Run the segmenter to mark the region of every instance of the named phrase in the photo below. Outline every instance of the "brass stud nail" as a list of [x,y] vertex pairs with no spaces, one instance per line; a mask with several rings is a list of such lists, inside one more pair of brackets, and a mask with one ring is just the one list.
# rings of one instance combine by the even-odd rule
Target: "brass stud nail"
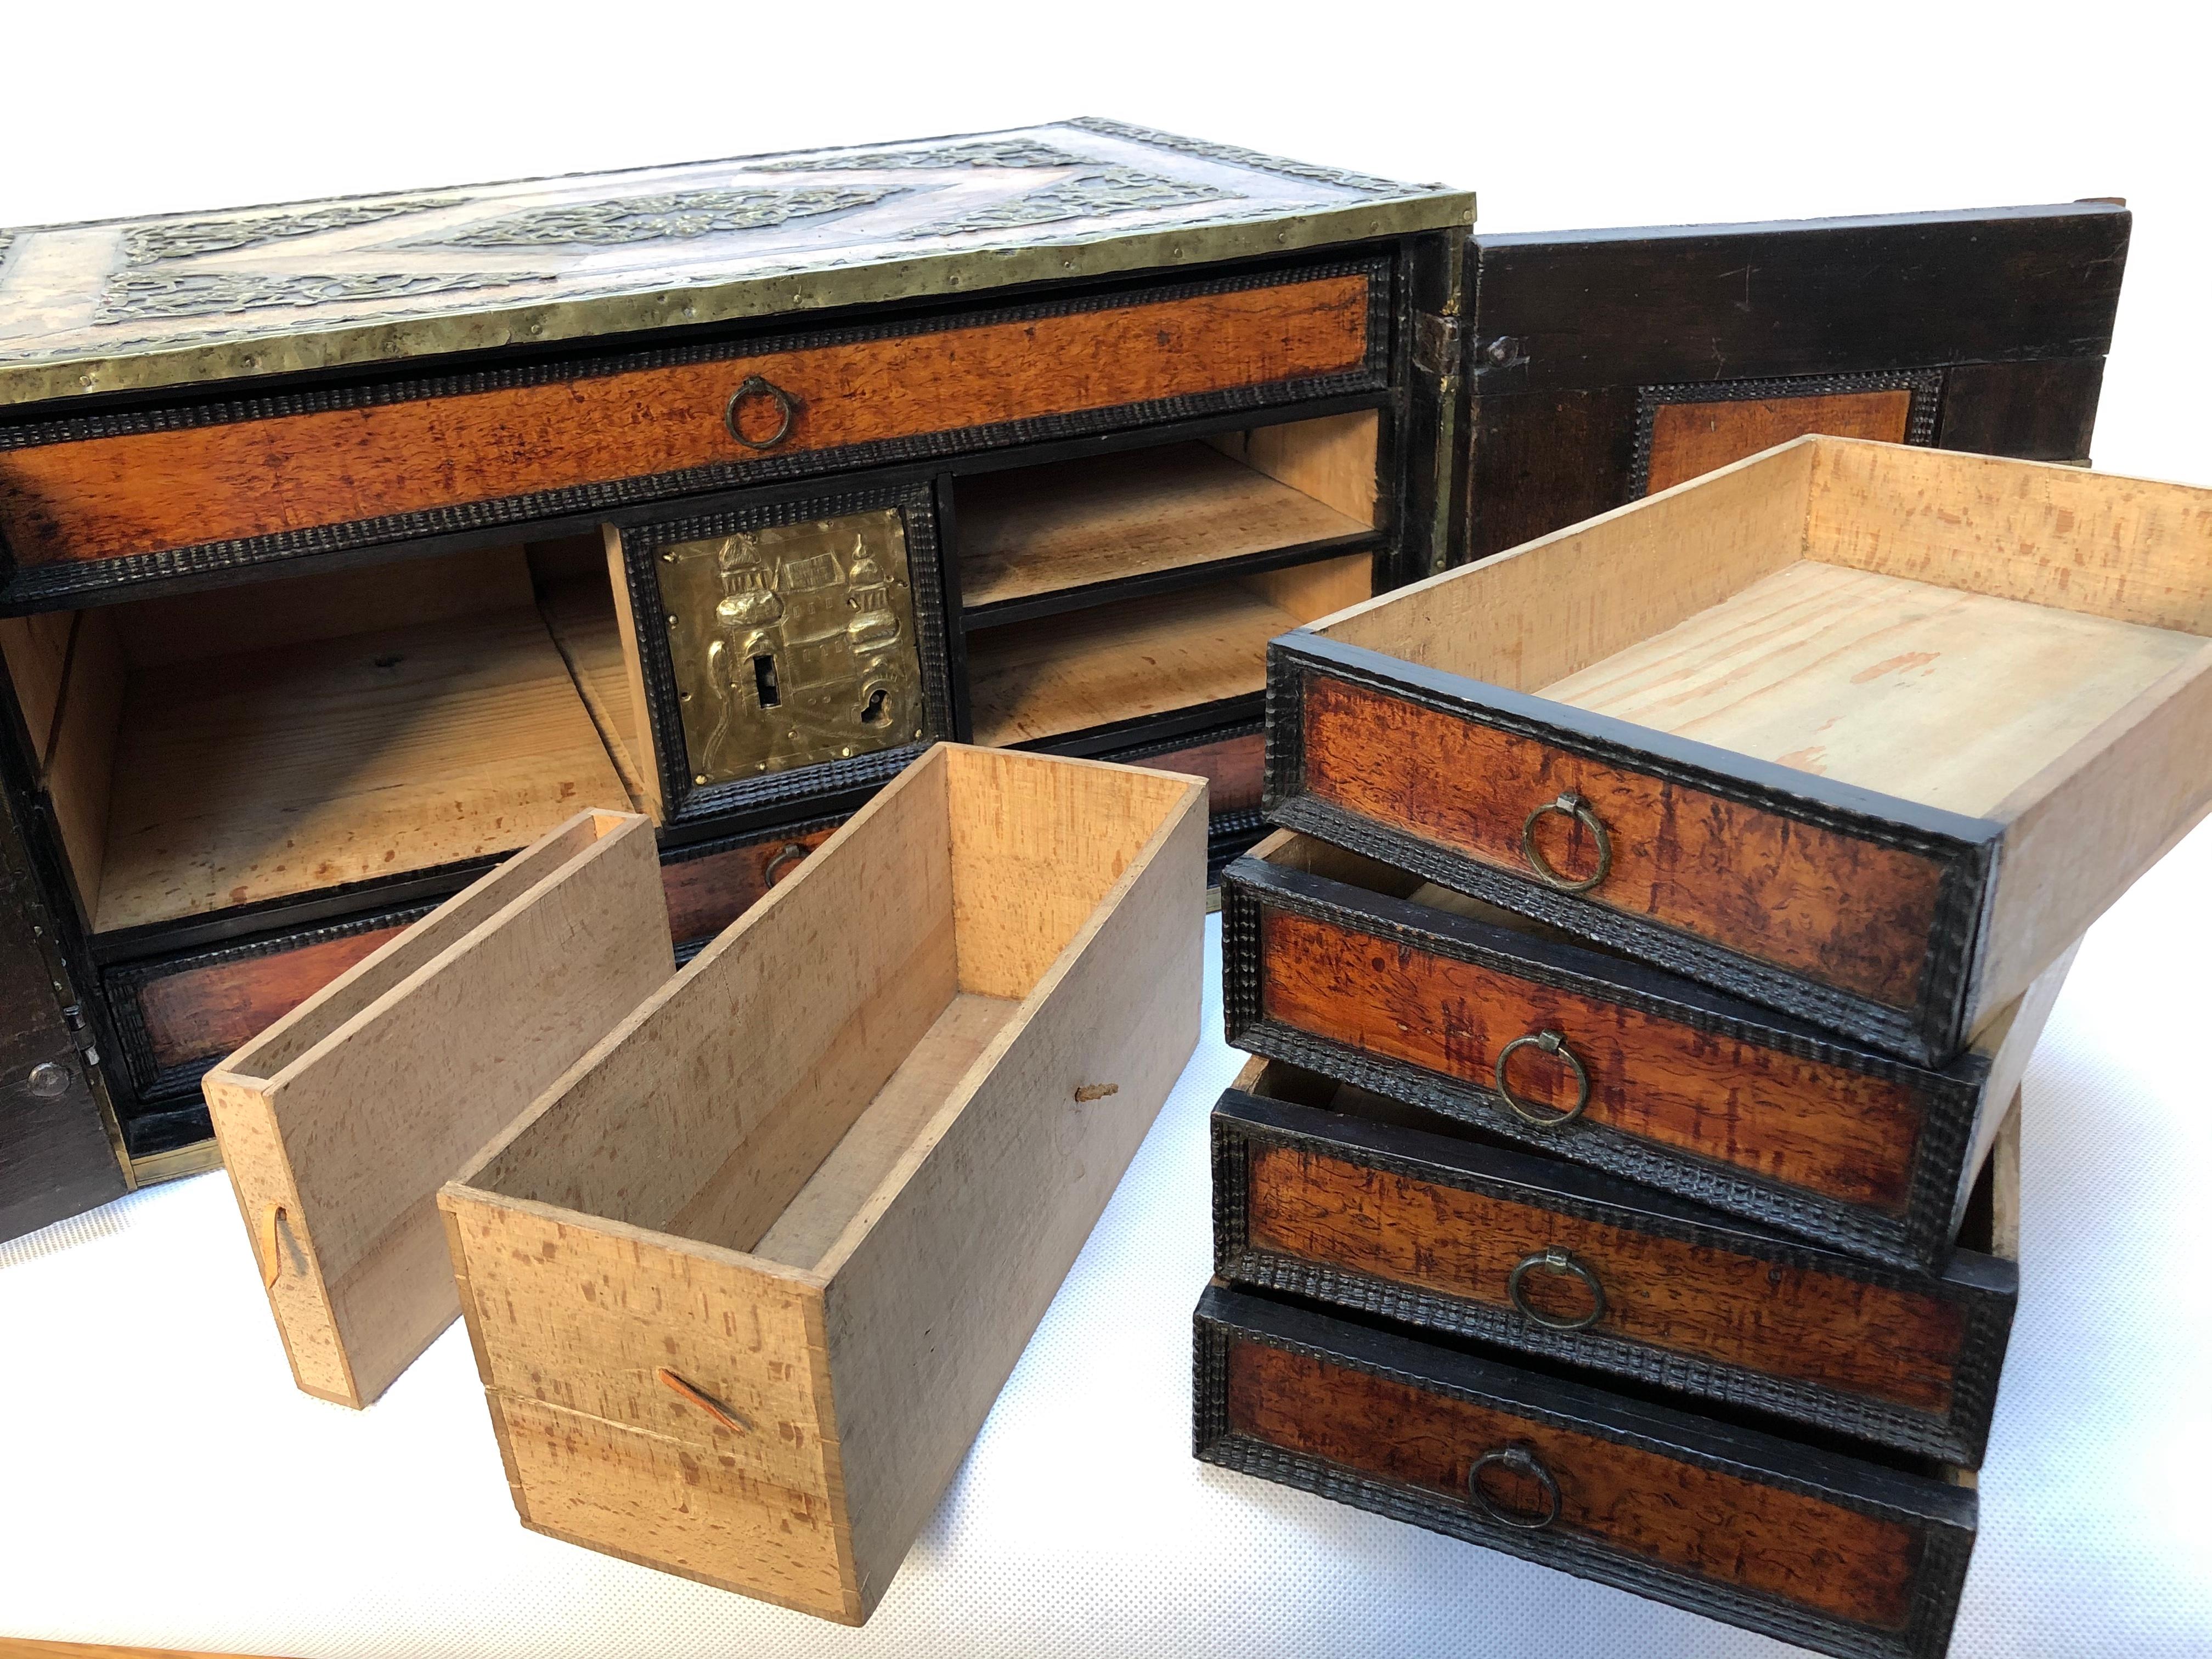
[[707,775],[701,774],[694,775],[694,783],[697,786],[704,786],[708,781]]

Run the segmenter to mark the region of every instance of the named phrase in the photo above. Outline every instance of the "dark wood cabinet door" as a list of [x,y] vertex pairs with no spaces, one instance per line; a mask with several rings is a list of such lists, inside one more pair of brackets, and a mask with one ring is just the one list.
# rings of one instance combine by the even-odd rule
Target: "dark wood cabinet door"
[[58,954],[52,921],[33,877],[22,841],[7,810],[0,807],[0,1240],[21,1236],[122,1194],[128,1188],[110,1119],[73,1032],[83,1018]]
[[2130,215],[2116,202],[2082,203],[1989,210],[1756,224],[1474,236],[1468,352],[1470,475],[1463,559],[1490,556],[1809,431],[2051,461],[2086,461],[2129,240]]

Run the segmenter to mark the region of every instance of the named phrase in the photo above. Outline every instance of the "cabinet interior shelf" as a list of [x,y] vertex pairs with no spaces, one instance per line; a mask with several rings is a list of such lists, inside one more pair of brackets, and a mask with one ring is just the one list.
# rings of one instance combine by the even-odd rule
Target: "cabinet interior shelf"
[[1358,518],[1209,444],[1188,442],[974,477],[957,484],[956,518],[963,617],[969,627],[989,626],[1201,583],[1230,571],[1269,568],[1371,549],[1379,540],[1370,520]]

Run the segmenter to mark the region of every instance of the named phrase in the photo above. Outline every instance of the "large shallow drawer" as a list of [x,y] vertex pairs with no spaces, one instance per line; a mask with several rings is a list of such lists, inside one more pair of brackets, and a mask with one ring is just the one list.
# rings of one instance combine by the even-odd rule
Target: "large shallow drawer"
[[1923,1065],[1948,1062],[2201,816],[2212,786],[2212,492],[1984,457],[1816,436],[1802,439],[1492,559],[1346,612],[1270,645],[1268,813],[1274,823],[1313,833]]
[[1514,1347],[1970,1467],[1980,1464],[2017,1294],[2013,1263],[1956,1250],[1941,1273],[1899,1272],[1821,1249],[1564,1163],[1425,1128],[1388,1101],[1273,1061],[1254,1061],[1218,1101],[1212,1121],[1216,1273],[1223,1278]]
[[1976,1493],[1929,1473],[1909,1472],[1616,1394],[1607,1389],[1377,1330],[1214,1285],[1195,1312],[1194,1446],[1200,1458],[1575,1573],[1832,1655],[1928,1659],[1946,1649],[1976,1531]]
[[1869,1258],[1903,1267],[1936,1265],[1948,1249],[1969,1185],[2062,982],[2069,956],[1985,1030],[1977,1050],[1939,1070],[1912,1065],[1611,953],[1307,836],[1276,836],[1224,871],[1224,1014],[1231,1042],[1463,1121],[1547,1152]]
[[1372,259],[815,333],[149,412],[77,418],[12,429],[0,440],[0,531],[20,568],[11,594],[32,600],[139,575],[161,575],[646,501],[678,493],[1316,397],[1378,390],[1388,385],[1389,266]]
[[519,1510],[527,1524],[575,1542],[852,1624],[867,1617],[941,1494],[1195,1043],[1200,983],[1206,789],[1197,780],[1058,757],[940,745],[914,764],[616,1030],[441,1193],[465,1309]]

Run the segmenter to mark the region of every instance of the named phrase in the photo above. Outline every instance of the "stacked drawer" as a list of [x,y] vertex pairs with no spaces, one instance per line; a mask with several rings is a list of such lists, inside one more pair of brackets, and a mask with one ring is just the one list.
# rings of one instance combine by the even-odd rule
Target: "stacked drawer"
[[1195,1447],[1200,1456],[1836,1654],[1936,1655],[1947,1645],[1976,1528],[1976,1490],[2016,1298],[2017,1086],[2084,929],[2212,800],[2212,497],[2049,468],[1813,438],[1275,641],[1271,650],[1267,811],[1281,830],[1224,874],[1228,1039],[1256,1055],[1213,1115],[1216,1273],[1196,1314]]

